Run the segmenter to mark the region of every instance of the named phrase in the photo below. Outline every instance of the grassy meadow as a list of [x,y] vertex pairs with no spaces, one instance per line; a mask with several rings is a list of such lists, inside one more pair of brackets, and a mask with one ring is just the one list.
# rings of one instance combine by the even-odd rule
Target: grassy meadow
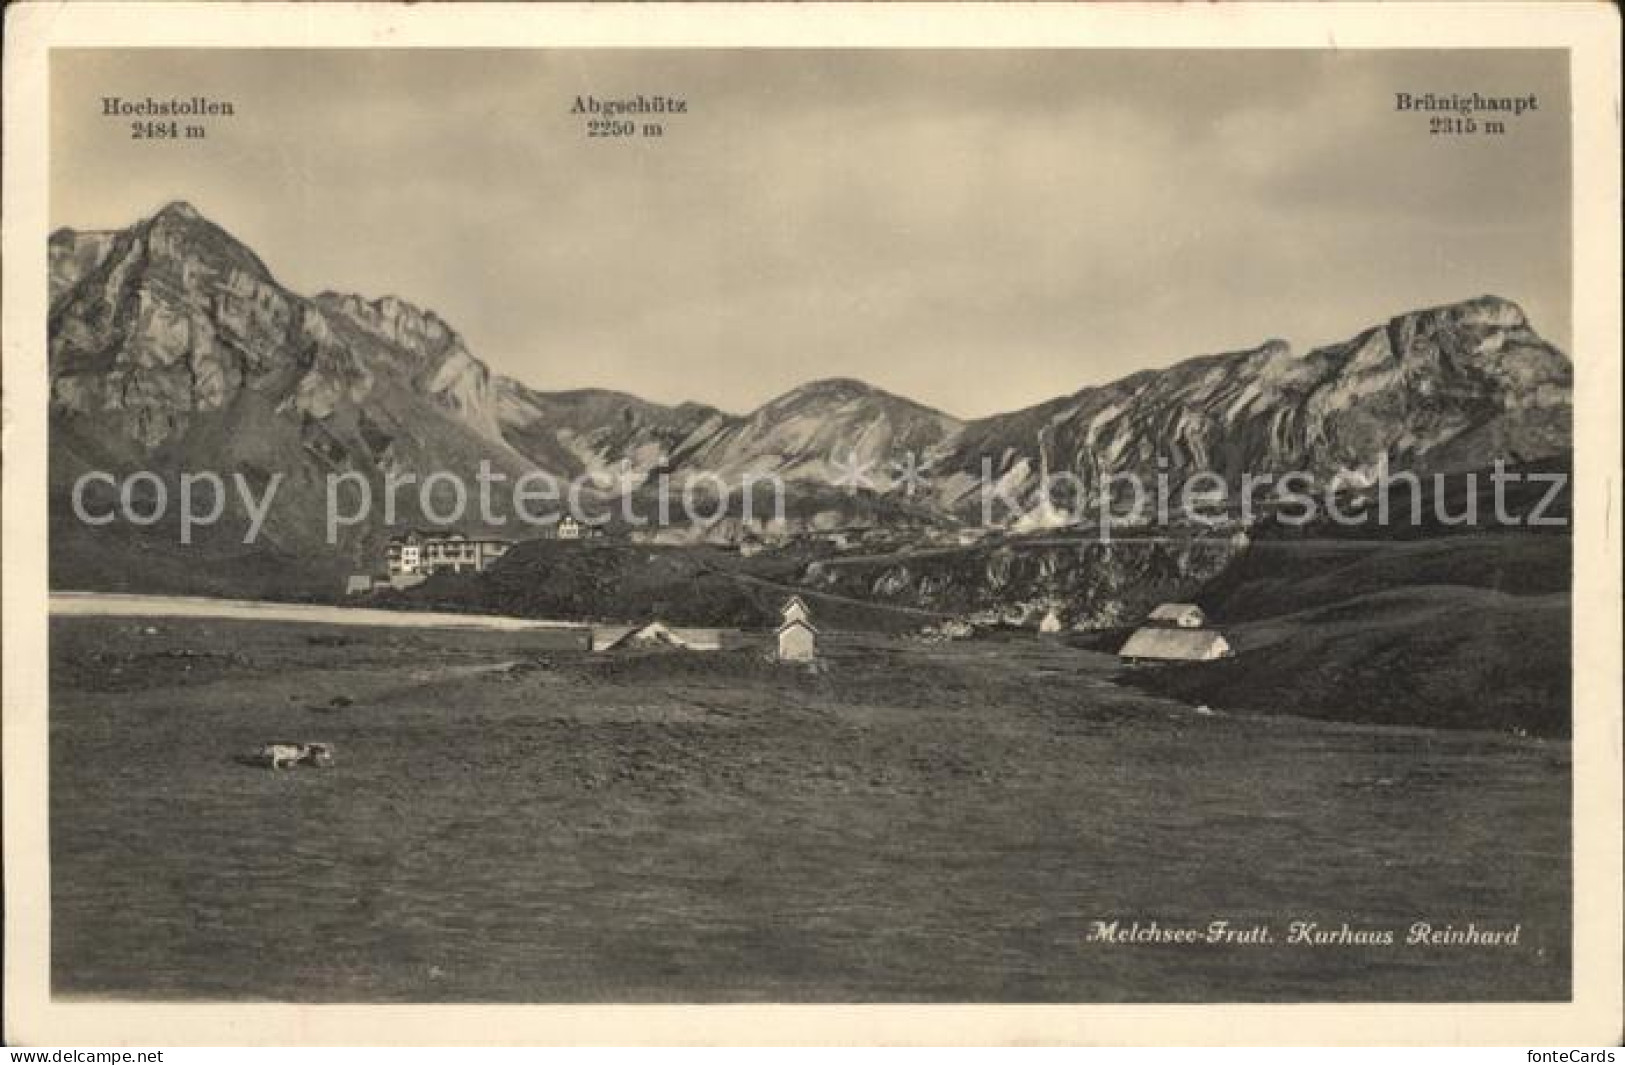
[[[1112,657],[1026,636],[935,644],[890,635],[828,636],[821,671],[776,666],[755,647],[715,653],[590,654],[547,647],[548,636],[165,619],[56,618],[51,624],[51,802],[53,982],[59,996],[324,1001],[1308,1001],[1562,999],[1569,992],[1569,749],[1566,742],[1485,732],[1393,728],[1219,712],[1117,685]],[[1516,948],[1105,944],[1087,940],[1094,920],[1203,926],[1215,919],[1285,931],[1291,920],[1403,929],[1414,921],[1523,928]],[[334,769],[273,772],[237,765],[232,756],[272,740],[329,741],[338,749]]]

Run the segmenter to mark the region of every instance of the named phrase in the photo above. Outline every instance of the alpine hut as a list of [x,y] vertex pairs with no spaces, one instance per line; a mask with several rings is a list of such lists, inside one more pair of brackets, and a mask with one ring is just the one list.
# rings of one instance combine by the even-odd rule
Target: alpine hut
[[1145,624],[1128,639],[1119,651],[1120,658],[1132,664],[1144,661],[1210,661],[1232,656],[1235,652],[1223,634],[1217,630],[1206,627],[1207,617],[1198,605],[1190,603],[1165,603],[1155,608],[1148,616]]
[[1206,624],[1206,615],[1198,605],[1191,603],[1164,603],[1155,608],[1148,617],[1148,621],[1159,624],[1175,626],[1186,629],[1199,629]]
[[1130,663],[1145,661],[1210,661],[1228,657],[1235,653],[1226,638],[1218,630],[1148,626],[1138,629],[1119,650],[1119,657]]
[[689,649],[689,643],[678,633],[660,621],[653,621],[642,626],[634,628],[607,643],[603,649],[610,650],[629,648],[652,648]]

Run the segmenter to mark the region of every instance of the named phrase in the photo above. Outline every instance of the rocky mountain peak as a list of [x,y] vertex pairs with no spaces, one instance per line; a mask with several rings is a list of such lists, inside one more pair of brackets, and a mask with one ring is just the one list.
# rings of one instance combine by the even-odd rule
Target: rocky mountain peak
[[186,277],[213,274],[225,278],[240,274],[259,284],[274,284],[273,274],[249,247],[184,201],[173,201],[162,208],[150,218],[124,233],[146,256],[148,269],[157,266],[184,272]]
[[1477,298],[1400,315],[1346,343],[1324,350],[1335,360],[1347,359],[1350,367],[1368,370],[1387,365],[1403,366],[1408,373],[1425,375],[1443,373],[1499,380],[1511,375],[1525,377],[1531,374],[1568,379],[1568,356],[1548,344],[1533,330],[1521,308],[1512,301],[1490,295]]
[[880,391],[862,380],[848,377],[831,377],[811,381],[792,389],[787,395],[811,398],[856,398]]
[[1560,356],[1532,330],[1522,309],[1514,302],[1495,296],[1480,297],[1394,316],[1383,328],[1370,330],[1355,341],[1367,345],[1376,338],[1386,340],[1386,352],[1394,357],[1413,362],[1444,358],[1460,366],[1484,363],[1483,356],[1493,356],[1510,345]]
[[53,405],[59,410],[98,416],[104,430],[150,448],[175,439],[244,398],[320,418],[365,394],[369,376],[348,351],[335,344],[319,310],[281,287],[251,249],[180,200],[120,232],[91,234],[58,233],[51,248],[52,324],[50,355]]
[[1442,328],[1516,329],[1528,328],[1528,321],[1521,307],[1513,301],[1494,295],[1484,295],[1475,298],[1422,310],[1399,316],[1395,320],[1411,319],[1424,328],[1434,330]]
[[879,394],[875,389],[856,379],[839,377],[810,381],[793,388],[764,404],[760,411],[776,415],[793,411],[828,410]]
[[204,220],[202,214],[192,205],[188,202],[183,200],[175,200],[167,204],[156,213],[152,219],[156,222],[166,221],[173,222],[194,222]]
[[1517,304],[1491,295],[1399,315],[1344,342],[1323,346],[1297,358],[1284,341],[1273,340],[1249,351],[1203,356],[1076,394],[1062,407],[1051,404],[979,421],[954,440],[941,466],[966,472],[967,477],[945,483],[947,493],[961,492],[984,461],[1013,484],[1036,487],[1041,471],[1074,470],[1088,486],[1114,473],[1167,472],[1174,483],[1199,471],[1214,470],[1233,483],[1244,473],[1299,471],[1327,478],[1342,470],[1363,475],[1381,463],[1423,471],[1448,471],[1486,466],[1495,458],[1532,460],[1562,453],[1570,444],[1571,370],[1567,356],[1537,336]]
[[789,413],[804,414],[831,413],[854,405],[865,410],[888,411],[906,417],[917,416],[941,420],[944,425],[957,425],[956,421],[944,413],[850,377],[833,377],[807,382],[766,403],[756,414],[760,417],[779,417]]

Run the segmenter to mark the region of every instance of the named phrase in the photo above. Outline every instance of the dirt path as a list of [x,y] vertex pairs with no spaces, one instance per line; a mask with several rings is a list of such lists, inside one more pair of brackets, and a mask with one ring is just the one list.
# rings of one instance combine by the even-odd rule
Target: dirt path
[[502,616],[385,610],[243,600],[74,592],[52,592],[48,611],[54,616],[103,616],[213,618],[237,620],[416,628],[448,628],[496,631],[559,630],[591,629],[584,623],[524,619]]

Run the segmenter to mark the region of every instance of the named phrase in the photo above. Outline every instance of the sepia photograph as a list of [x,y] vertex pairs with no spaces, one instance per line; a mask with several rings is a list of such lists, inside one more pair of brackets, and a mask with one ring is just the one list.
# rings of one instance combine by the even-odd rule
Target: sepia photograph
[[[1598,468],[1618,487],[1617,346],[1585,326],[1575,54],[1568,46],[1174,46],[626,43],[300,45],[55,45],[42,58],[43,217],[6,238],[42,276],[27,341],[38,448],[23,463],[7,435],[7,509],[32,508],[28,558],[8,525],[6,644],[21,631],[18,566],[37,572],[37,690],[41,975],[52,1003],[643,1006],[1574,1004],[1584,727],[1611,729],[1587,754],[1618,778],[1618,648],[1581,655],[1576,639],[1618,637],[1618,559],[1597,568]],[[1615,411],[1611,453],[1584,442],[1587,391]],[[20,365],[8,306],[7,425]],[[1607,622],[1576,607],[1587,586],[1615,611]]]

